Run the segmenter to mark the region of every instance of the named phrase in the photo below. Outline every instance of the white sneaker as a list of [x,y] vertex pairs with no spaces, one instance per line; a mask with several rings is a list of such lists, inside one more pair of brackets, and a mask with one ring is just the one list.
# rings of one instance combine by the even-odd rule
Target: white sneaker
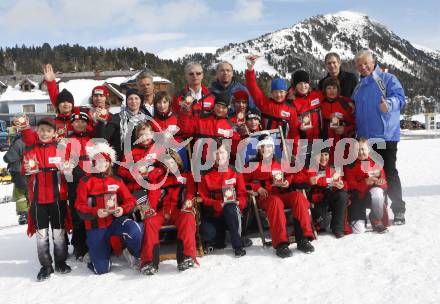
[[124,257],[127,261],[130,268],[134,269],[138,268],[139,264],[139,260],[131,254],[127,248],[126,247],[123,251],[123,255]]
[[363,220],[358,220],[356,221],[352,221],[351,220],[350,225],[354,234],[359,234],[364,233],[366,229],[365,226],[365,221]]

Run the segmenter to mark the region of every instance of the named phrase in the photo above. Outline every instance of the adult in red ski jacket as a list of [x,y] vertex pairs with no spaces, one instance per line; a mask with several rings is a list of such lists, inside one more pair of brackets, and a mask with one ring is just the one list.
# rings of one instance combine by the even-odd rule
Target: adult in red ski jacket
[[215,165],[210,169],[202,173],[201,181],[199,185],[198,190],[202,199],[202,222],[200,226],[201,237],[205,244],[205,251],[210,251],[215,248],[225,248],[225,230],[228,229],[230,233],[232,246],[238,258],[246,254],[241,236],[241,215],[240,211],[246,207],[246,190],[243,175],[228,165],[228,153],[227,148],[220,144],[215,153]]
[[[251,56],[248,60],[248,68],[246,71],[246,85],[257,107],[261,111],[262,121],[262,128],[268,130],[275,129],[281,126],[285,132],[285,136],[290,139],[297,141],[299,137],[298,130],[297,113],[294,107],[285,101],[287,88],[284,79],[273,79],[271,86],[271,97],[266,97],[257,84],[256,79],[255,72],[253,68],[256,58]],[[296,150],[295,145],[294,148]]]
[[[206,146],[197,141],[199,139],[205,139],[218,140],[227,139],[231,140],[231,145],[233,141],[238,141],[240,137],[238,133],[234,130],[234,126],[227,116],[228,108],[230,104],[230,96],[226,94],[216,96],[214,110],[209,114],[204,114],[199,117],[186,122],[179,119],[178,123],[181,133],[195,137],[194,154],[202,156],[202,159],[206,159],[207,151]],[[234,149],[230,153],[235,154]]]
[[[316,157],[316,167],[312,167],[306,171],[307,173],[311,187],[309,194],[310,201],[313,205],[312,214],[316,230],[320,232],[325,231],[329,227],[337,239],[347,234],[351,234],[351,230],[347,222],[347,214],[348,198],[346,181],[342,178],[342,173],[334,168],[330,163],[330,148],[325,148]],[[331,222],[329,216],[329,211],[331,214]]]
[[370,148],[366,139],[360,138],[355,148],[358,153],[358,159],[353,163],[345,167],[344,173],[348,184],[348,189],[351,190],[351,198],[352,202],[348,209],[349,220],[355,234],[365,232],[366,211],[367,207],[371,207],[371,212],[369,217],[374,230],[380,233],[386,232],[389,222],[385,197],[385,191],[388,186],[383,168],[374,162],[370,155]]
[[297,248],[302,251],[308,253],[313,252],[314,248],[309,240],[314,238],[309,212],[310,203],[302,192],[294,190],[289,190],[289,186],[294,183],[304,183],[304,177],[300,176],[302,173],[284,175],[280,162],[274,158],[274,153],[275,149],[274,142],[271,136],[268,134],[260,136],[258,146],[258,157],[257,155],[258,166],[250,173],[244,174],[246,183],[254,192],[258,194],[257,201],[258,206],[266,211],[268,217],[272,239],[272,245],[276,250],[276,254],[282,258],[290,257],[292,253],[288,247],[289,243],[287,238],[286,219],[284,211],[285,207],[291,208],[294,221],[295,231],[295,237],[298,245]]
[[29,210],[28,235],[37,234],[37,248],[39,261],[42,266],[37,276],[38,281],[46,280],[54,270],[52,266],[52,258],[50,254],[49,237],[48,229],[50,224],[53,233],[55,268],[56,272],[67,273],[72,269],[66,264],[67,254],[67,249],[65,235],[65,228],[70,229],[69,225],[65,225],[67,211],[66,204],[66,185],[58,169],[61,165],[61,158],[57,153],[55,137],[56,135],[54,120],[48,118],[38,121],[36,133],[30,129],[27,121],[26,126],[22,132],[23,140],[26,146],[23,158],[23,166],[24,172],[28,177],[28,192],[31,205]]
[[177,250],[176,254],[178,270],[183,271],[193,266],[196,259],[196,242],[195,238],[196,230],[196,226],[194,206],[195,186],[191,173],[181,173],[183,166],[182,161],[176,152],[170,150],[170,153],[159,166],[149,173],[149,179],[153,185],[162,185],[156,189],[148,189],[148,205],[146,209],[144,221],[145,232],[143,242],[141,261],[141,272],[147,275],[155,274],[159,268],[159,232],[162,225],[167,225],[174,224],[177,228]]
[[[187,83],[184,89],[174,96],[172,104],[172,112],[178,116],[183,125],[203,114],[209,113],[213,110],[215,97],[209,90],[208,88],[202,85],[203,75],[203,68],[199,63],[191,62],[185,66],[185,76]],[[182,136],[185,138],[192,135],[182,132]]]
[[84,220],[87,233],[87,244],[91,261],[87,266],[97,274],[109,273],[111,265],[110,256],[111,251],[110,236],[118,236],[122,238],[127,248],[131,255],[138,259],[140,255],[141,244],[143,232],[141,227],[134,221],[124,216],[132,212],[136,204],[136,200],[120,178],[112,175],[112,170],[111,166],[116,158],[116,153],[107,143],[99,142],[94,147],[93,152],[90,156],[96,172],[82,178],[79,184],[75,206],[78,211],[80,217]]

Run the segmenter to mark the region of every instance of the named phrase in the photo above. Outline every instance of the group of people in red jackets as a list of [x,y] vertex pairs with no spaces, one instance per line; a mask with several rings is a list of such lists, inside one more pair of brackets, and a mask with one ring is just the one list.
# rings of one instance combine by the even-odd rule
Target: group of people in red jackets
[[[68,273],[72,269],[65,263],[68,256],[67,232],[72,232],[71,243],[76,258],[86,261],[89,268],[98,275],[111,271],[111,253],[123,254],[133,267],[148,275],[158,273],[160,258],[160,228],[165,225],[175,225],[177,229],[176,261],[180,271],[193,267],[197,260],[198,240],[206,254],[226,247],[227,231],[235,257],[243,257],[253,241],[242,235],[242,218],[249,210],[249,197],[254,197],[258,206],[266,214],[274,250],[277,256],[284,258],[292,256],[287,224],[291,221],[297,249],[308,254],[315,250],[312,244],[317,232],[331,232],[336,238],[365,231],[367,208],[372,208],[369,217],[373,230],[382,233],[387,231],[388,221],[385,193],[387,186],[385,173],[372,157],[373,152],[367,139],[359,138],[349,147],[342,149],[342,154],[354,153],[356,160],[345,166],[334,166],[336,143],[342,139],[355,137],[354,102],[341,94],[341,79],[329,76],[321,84],[321,90],[312,90],[309,74],[302,69],[293,73],[289,88],[283,78],[272,79],[270,96],[265,95],[258,85],[253,67],[258,57],[248,56],[245,86],[234,83],[235,90],[218,85],[215,90],[202,86],[203,70],[199,63],[189,63],[184,70],[189,85],[173,97],[164,92],[153,92],[149,83],[153,81],[151,75],[139,75],[137,89],[127,89],[124,105],[119,113],[110,114],[109,92],[106,86],[96,86],[91,93],[91,108],[75,107],[73,95],[66,89],[59,92],[51,65],[45,66],[44,73],[50,97],[57,111],[55,119],[47,118],[40,120],[33,131],[25,117],[16,117],[14,122],[26,146],[22,159],[23,173],[28,175],[29,208],[28,235],[36,233],[38,258],[41,264],[38,280],[46,280],[53,272]],[[284,169],[294,164],[302,152],[305,160],[300,169],[294,172]],[[321,139],[330,140],[330,145],[316,152],[312,144]],[[274,138],[273,134],[293,143],[291,153]],[[49,226],[52,230],[54,246],[54,265],[49,249]],[[231,64],[223,61],[218,68],[223,73]],[[246,163],[239,169],[234,163],[244,159]],[[249,146],[245,139],[255,139],[255,144]]]

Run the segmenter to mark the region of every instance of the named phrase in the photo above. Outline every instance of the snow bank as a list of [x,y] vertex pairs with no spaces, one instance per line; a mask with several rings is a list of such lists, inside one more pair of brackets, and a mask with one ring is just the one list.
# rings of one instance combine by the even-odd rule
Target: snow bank
[[[440,140],[403,140],[399,145],[398,156],[398,167],[401,175],[405,199],[407,203],[407,225],[391,228],[388,234],[367,233],[363,235],[351,235],[338,240],[330,235],[323,235],[315,242],[316,252],[308,255],[297,252],[293,244],[294,256],[283,260],[276,257],[272,249],[263,249],[258,238],[254,237],[254,246],[248,249],[248,255],[239,259],[234,258],[230,247],[200,259],[201,268],[178,273],[175,261],[168,261],[161,264],[159,273],[152,277],[145,277],[126,267],[126,261],[115,258],[112,273],[100,276],[92,275],[84,264],[69,259],[68,263],[73,266],[72,274],[55,276],[43,283],[34,282],[39,268],[36,252],[35,239],[27,239],[24,226],[0,230],[0,296],[3,303],[77,303],[79,298],[87,302],[112,303],[310,303],[440,303],[440,258],[440,235],[435,232],[440,216],[440,179],[437,155],[440,148]],[[0,226],[8,225],[15,212],[13,204],[0,205]]]

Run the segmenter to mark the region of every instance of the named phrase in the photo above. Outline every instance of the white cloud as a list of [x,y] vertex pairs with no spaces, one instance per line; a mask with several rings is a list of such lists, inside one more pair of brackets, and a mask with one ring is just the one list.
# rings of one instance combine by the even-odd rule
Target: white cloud
[[10,31],[21,33],[26,30],[54,32],[60,29],[65,32],[82,30],[102,30],[109,29],[117,25],[124,27],[128,30],[149,31],[167,28],[174,30],[187,22],[192,22],[204,16],[208,11],[208,7],[204,1],[188,0],[177,0],[164,3],[158,1],[148,0],[61,0],[54,2],[50,0],[20,0],[9,3],[9,7],[0,11],[0,25],[7,26]]
[[0,25],[2,28],[6,28],[11,32],[22,32],[27,31],[32,32],[44,28],[50,28],[56,25],[54,13],[46,0],[20,0],[10,4],[12,5],[6,13],[0,13]]
[[263,0],[238,0],[234,9],[233,17],[234,21],[239,22],[243,22],[255,21],[260,20],[263,16]]

